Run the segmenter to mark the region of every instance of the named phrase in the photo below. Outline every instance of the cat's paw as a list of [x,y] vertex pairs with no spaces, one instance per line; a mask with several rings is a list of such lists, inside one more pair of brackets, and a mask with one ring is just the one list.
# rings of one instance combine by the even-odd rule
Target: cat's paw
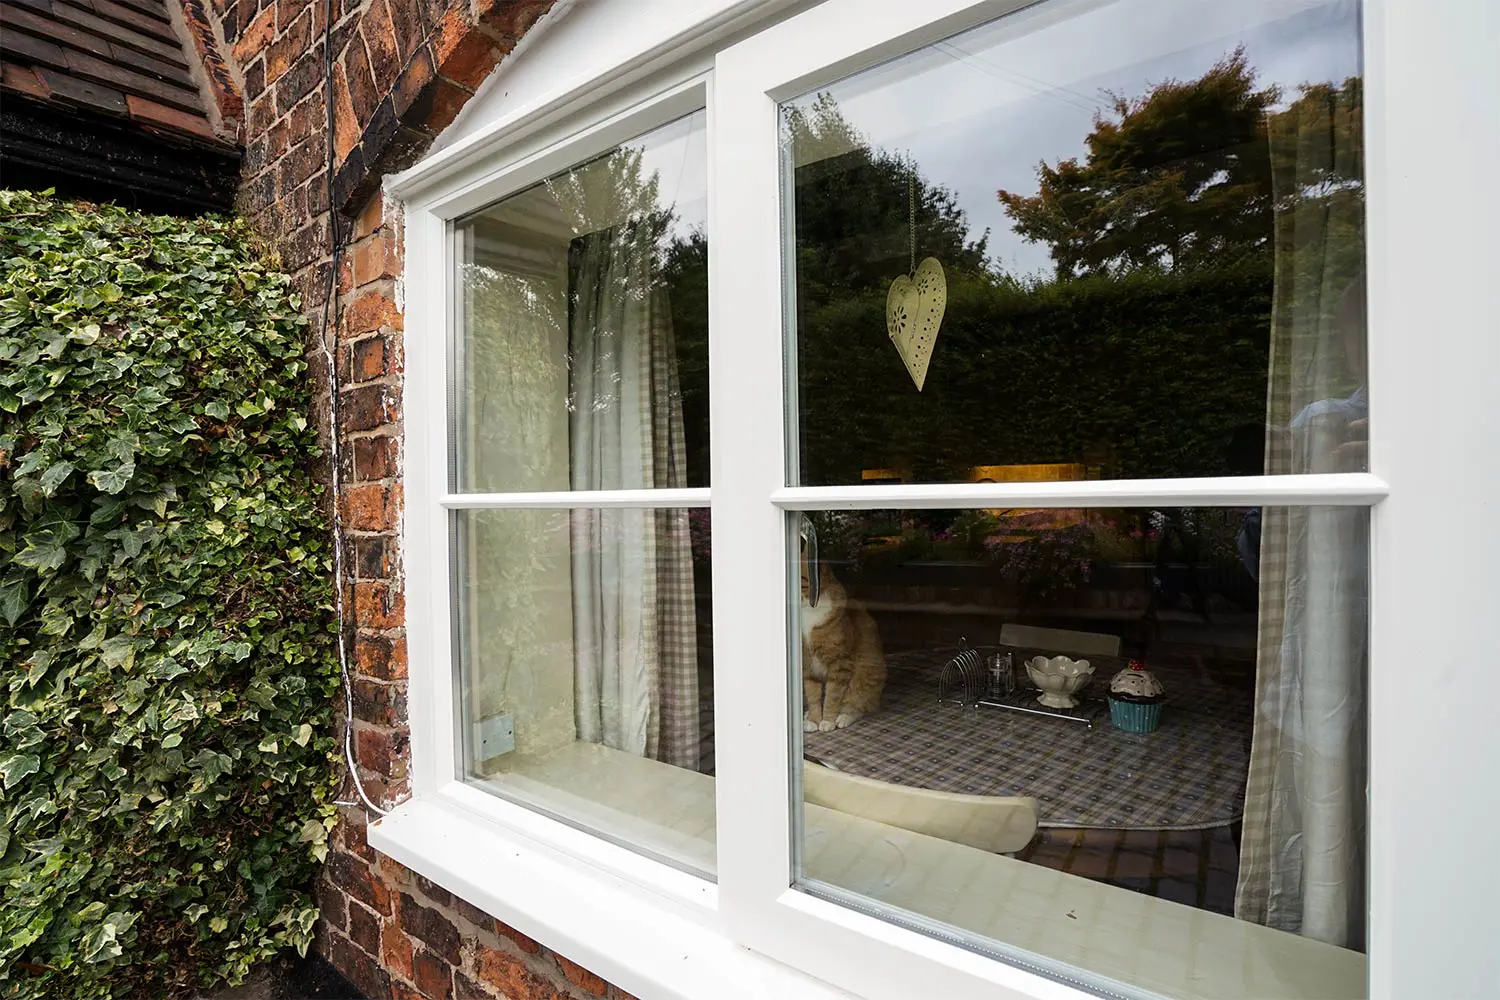
[[862,717],[863,713],[857,712],[840,713],[835,720],[835,725],[837,729],[844,729]]
[[819,730],[819,725],[806,716],[804,718],[804,732],[814,732]]
[[825,719],[818,723],[817,727],[820,731],[827,732],[833,731],[837,728],[837,724],[835,720]]

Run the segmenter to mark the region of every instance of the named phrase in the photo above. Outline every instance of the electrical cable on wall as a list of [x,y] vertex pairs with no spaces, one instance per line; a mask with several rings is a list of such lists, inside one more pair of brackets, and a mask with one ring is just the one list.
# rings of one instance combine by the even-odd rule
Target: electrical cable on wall
[[[343,249],[339,228],[339,215],[334,204],[333,185],[335,162],[334,138],[333,59],[331,45],[333,0],[324,0],[324,30],[323,35],[325,70],[326,137],[325,190],[327,195],[331,257],[320,325],[319,342],[324,354],[329,399],[330,489],[335,588],[334,605],[337,629],[337,649],[345,704],[343,749],[348,772],[360,801],[338,800],[335,805],[364,805],[366,810],[379,816],[386,816],[386,811],[374,803],[361,782],[354,751],[352,682],[348,662],[344,593],[345,585],[339,421],[339,397],[336,341],[338,271]],[[328,334],[331,310],[335,320],[334,344],[330,345]]]

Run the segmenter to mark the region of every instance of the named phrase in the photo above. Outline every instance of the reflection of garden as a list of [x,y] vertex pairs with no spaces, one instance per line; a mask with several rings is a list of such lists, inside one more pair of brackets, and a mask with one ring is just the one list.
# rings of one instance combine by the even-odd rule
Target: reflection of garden
[[[1358,169],[1338,162],[1307,168],[1309,137],[1359,134],[1360,81],[1306,86],[1288,103],[1278,87],[1256,88],[1254,71],[1236,51],[1195,81],[1162,83],[1137,99],[1116,98],[1112,115],[1097,119],[1083,159],[1040,165],[1035,195],[998,192],[1017,234],[1049,246],[1056,269],[1052,276],[1006,274],[987,255],[987,232],[974,236],[953,192],[924,178],[921,164],[867,144],[826,95],[792,109],[785,118],[796,181],[797,347],[801,483],[808,485],[858,483],[879,469],[910,482],[971,481],[978,467],[1041,463],[1079,464],[1091,478],[1146,478],[1261,473],[1277,283],[1298,288],[1300,260],[1332,260],[1346,282],[1359,270],[1362,193]],[[947,306],[923,391],[917,392],[885,333],[888,282],[908,269],[908,185],[915,183],[917,256],[936,256],[947,272]],[[1328,375],[1323,367],[1317,383],[1293,387],[1298,398],[1350,392],[1350,375]]]
[[[882,632],[894,647],[939,639],[951,643],[963,635],[976,642],[992,641],[1002,621],[1018,621],[1120,634],[1134,651],[1145,654],[1163,638],[1164,621],[1254,622],[1257,585],[1240,558],[1238,543],[1247,512],[1240,509],[1132,509],[965,510],[822,512],[814,515],[821,553],[842,580],[883,619]],[[915,626],[906,617],[923,618],[918,634],[903,636]]]

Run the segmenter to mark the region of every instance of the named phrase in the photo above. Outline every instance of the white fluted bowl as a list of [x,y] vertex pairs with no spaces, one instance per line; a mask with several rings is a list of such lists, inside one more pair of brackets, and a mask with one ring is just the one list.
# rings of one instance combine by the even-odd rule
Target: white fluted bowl
[[1075,660],[1062,655],[1050,657],[1036,656],[1025,662],[1028,675],[1041,692],[1038,698],[1039,703],[1047,707],[1062,709],[1075,708],[1078,703],[1074,696],[1091,680],[1094,671],[1088,660]]

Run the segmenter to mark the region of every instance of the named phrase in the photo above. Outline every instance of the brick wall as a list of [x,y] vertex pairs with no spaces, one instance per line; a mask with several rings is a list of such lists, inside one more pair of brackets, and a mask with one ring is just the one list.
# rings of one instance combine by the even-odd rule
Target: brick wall
[[[243,101],[240,209],[278,252],[302,293],[310,322],[309,358],[319,385],[326,376],[322,346],[316,339],[332,257],[328,221],[329,204],[340,217],[343,248],[337,279],[336,349],[340,391],[339,421],[350,614],[356,755],[366,789],[382,805],[395,804],[407,794],[406,649],[399,537],[403,325],[397,288],[402,276],[400,218],[381,203],[380,178],[413,162],[554,0],[333,0],[329,84],[323,0],[182,0],[184,15],[196,36],[214,45]],[[627,996],[604,981],[367,847],[362,810],[345,807],[317,893],[324,913],[317,934],[317,949],[368,996],[439,1000],[496,997],[523,1000]],[[334,168],[329,182],[327,104],[334,101]],[[317,415],[324,434],[331,433],[325,399]]]

